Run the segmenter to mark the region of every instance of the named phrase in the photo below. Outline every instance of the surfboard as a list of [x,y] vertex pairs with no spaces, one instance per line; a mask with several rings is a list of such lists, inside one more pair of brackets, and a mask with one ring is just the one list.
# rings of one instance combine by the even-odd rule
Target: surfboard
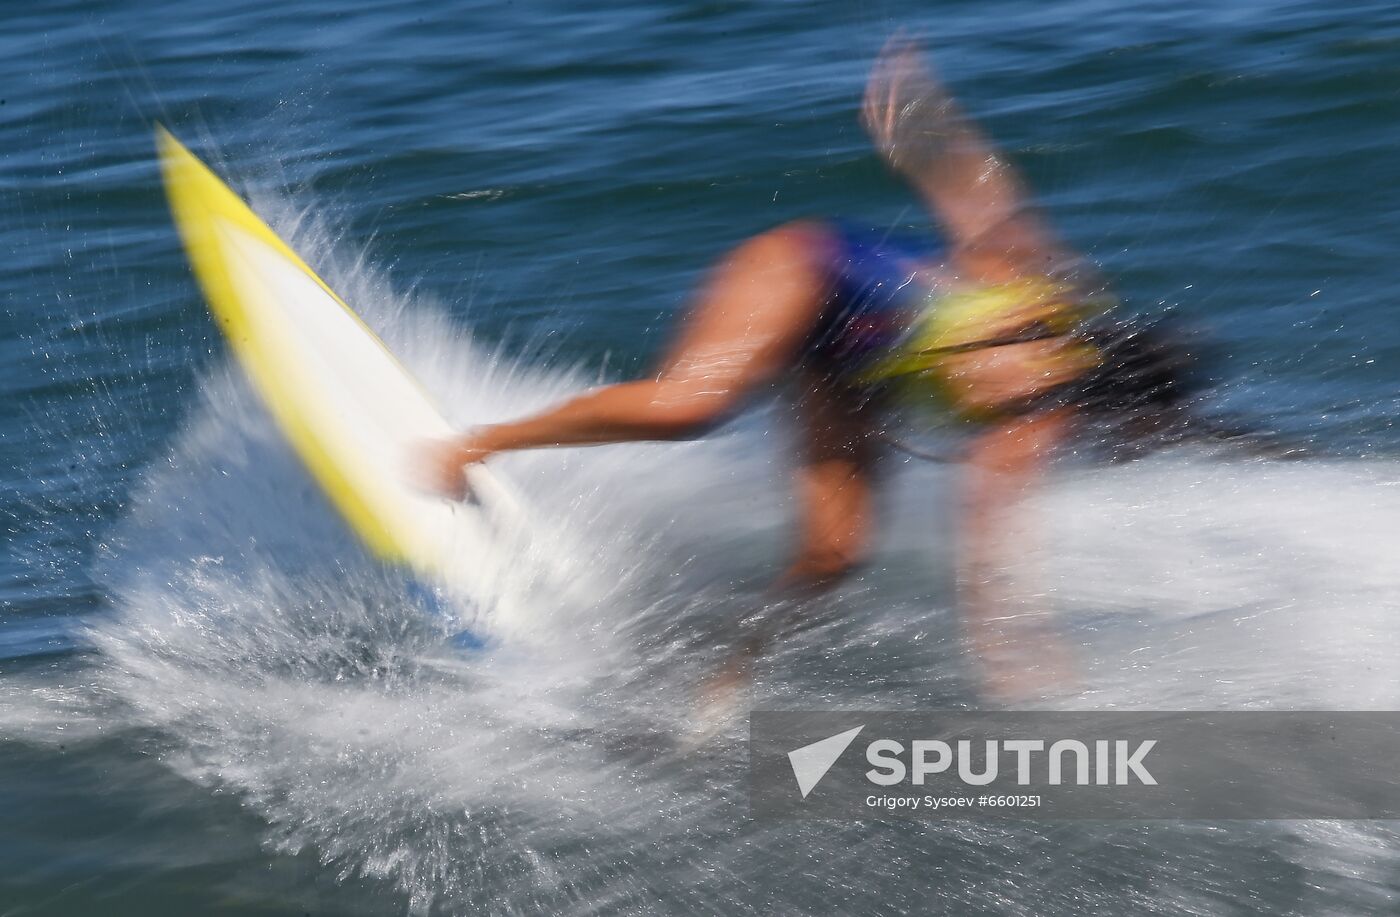
[[501,525],[521,523],[521,505],[506,485],[480,467],[469,472],[474,504],[454,504],[420,491],[408,479],[412,451],[428,440],[449,436],[454,431],[420,384],[367,325],[231,188],[166,130],[158,126],[156,140],[165,187],[173,215],[195,275],[219,327],[274,420],[325,495],[360,541],[380,560],[407,568],[419,582],[440,586],[470,602],[480,598],[488,584],[479,558],[491,548]]

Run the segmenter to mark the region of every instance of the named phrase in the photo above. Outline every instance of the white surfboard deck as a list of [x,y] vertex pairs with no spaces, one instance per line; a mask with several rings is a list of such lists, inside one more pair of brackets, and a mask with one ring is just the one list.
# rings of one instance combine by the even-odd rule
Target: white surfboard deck
[[410,480],[409,470],[415,448],[455,432],[416,380],[363,321],[231,189],[162,127],[156,133],[162,169],[173,213],[194,270],[211,309],[240,362],[280,428],[328,498],[362,542],[383,561],[404,566],[424,582],[444,588],[450,596],[475,603],[488,593],[486,565],[472,563],[491,549],[501,525],[518,528],[523,522],[522,506],[504,483],[480,467],[468,473],[475,502],[459,505],[420,491]]

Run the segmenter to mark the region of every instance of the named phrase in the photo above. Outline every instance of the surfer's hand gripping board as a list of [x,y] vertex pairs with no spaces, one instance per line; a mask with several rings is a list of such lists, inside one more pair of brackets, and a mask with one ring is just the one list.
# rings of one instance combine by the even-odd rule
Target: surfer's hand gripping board
[[428,493],[456,501],[475,500],[472,482],[480,469],[480,464],[492,454],[489,450],[472,447],[461,437],[452,439],[428,441],[420,444],[413,458],[410,478],[416,486]]

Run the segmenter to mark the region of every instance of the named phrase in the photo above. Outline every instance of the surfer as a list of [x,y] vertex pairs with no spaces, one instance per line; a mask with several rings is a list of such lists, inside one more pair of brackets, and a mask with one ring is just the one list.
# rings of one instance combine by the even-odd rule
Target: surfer
[[996,567],[1008,511],[1071,433],[1096,418],[1112,417],[1135,438],[1180,428],[1188,393],[1178,359],[1151,334],[1116,321],[1108,293],[1030,206],[1023,181],[922,64],[915,46],[896,40],[882,52],[867,83],[861,120],[884,159],[923,199],[939,231],[929,238],[904,238],[837,220],[810,220],[779,226],[739,245],[716,265],[659,369],[649,378],[603,386],[530,417],[477,429],[427,448],[423,471],[432,487],[453,499],[465,496],[464,467],[513,450],[696,437],[778,380],[793,379],[791,399],[800,423],[800,454],[796,476],[798,528],[795,556],[778,581],[791,592],[815,591],[835,583],[862,560],[873,524],[873,464],[888,438],[880,429],[881,410],[907,397],[934,403],[968,426],[958,562],[960,598],[973,646],[995,670]]

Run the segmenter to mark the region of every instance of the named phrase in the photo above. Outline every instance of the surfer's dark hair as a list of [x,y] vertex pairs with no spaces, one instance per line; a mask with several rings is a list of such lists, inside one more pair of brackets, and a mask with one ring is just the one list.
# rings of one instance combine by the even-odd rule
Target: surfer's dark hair
[[1218,444],[1259,456],[1278,458],[1299,458],[1308,451],[1300,445],[1286,443],[1279,436],[1236,418],[1207,410],[1204,402],[1211,384],[1204,369],[1199,336],[1164,320],[1149,322],[1135,319],[1119,320],[1090,327],[1081,332],[1100,353],[1100,363],[1075,385],[1074,402],[1091,428],[1091,436],[1107,450],[1110,460],[1125,461],[1170,446],[1188,443]]

